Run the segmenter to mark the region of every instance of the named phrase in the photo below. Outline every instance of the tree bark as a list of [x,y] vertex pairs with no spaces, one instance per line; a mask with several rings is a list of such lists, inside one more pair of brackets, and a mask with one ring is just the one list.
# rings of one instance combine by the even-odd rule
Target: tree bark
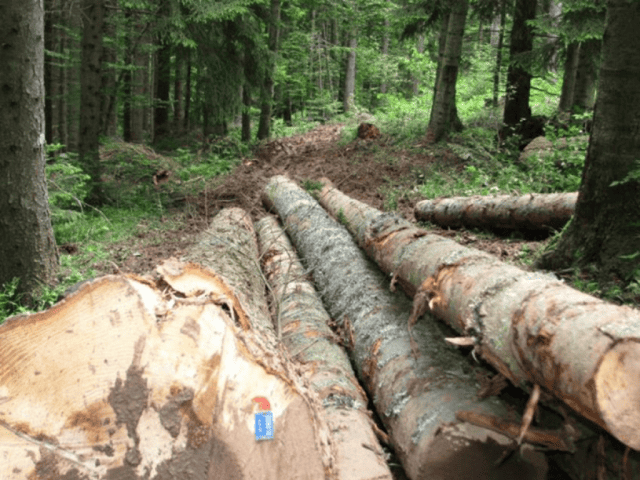
[[54,68],[54,59],[50,57],[48,52],[55,52],[55,46],[54,12],[57,6],[55,0],[47,0],[45,8],[45,25],[44,29],[45,51],[44,76],[45,104],[44,112],[45,140],[50,145],[54,143],[53,129],[54,109],[54,76],[53,72]]
[[352,110],[355,105],[355,88],[356,64],[357,34],[355,30],[351,30],[349,34],[348,50],[345,72],[345,77],[343,101],[343,111],[346,113]]
[[[101,134],[111,137],[115,137],[117,130],[117,106],[116,108],[118,81],[115,68],[113,66],[117,61],[117,55],[115,46],[108,45],[103,47],[103,60],[101,98]],[[107,15],[103,24],[103,34],[104,38],[110,37],[115,40],[117,35],[115,22]],[[117,0],[103,0],[105,3],[105,11],[114,11],[118,9]]]
[[88,198],[91,203],[101,204],[105,200],[101,177],[102,171],[99,155],[99,137],[101,129],[101,116],[100,103],[101,95],[100,88],[102,80],[102,39],[104,16],[103,0],[83,0],[83,20],[84,24],[82,42],[81,89],[79,140],[79,154],[81,163],[91,178],[91,190]]
[[457,0],[452,8],[449,18],[446,41],[442,66],[439,68],[438,83],[436,87],[436,94],[426,136],[428,142],[436,142],[440,140],[457,126],[455,120],[457,116],[455,105],[455,101],[457,77],[461,53],[468,6],[468,0]]
[[44,14],[42,1],[31,0],[26,2],[8,2],[3,5],[0,17],[0,62],[4,69],[0,83],[0,198],[0,287],[16,277],[20,279],[19,290],[28,294],[28,300],[33,293],[37,296],[42,286],[55,284],[55,276],[58,264],[58,256],[50,218],[45,171],[44,136]]
[[[405,296],[389,293],[385,276],[367,261],[344,228],[328,217],[326,213],[308,194],[284,177],[272,177],[263,194],[263,201],[276,210],[283,220],[287,231],[301,256],[305,259],[329,312],[345,331],[352,350],[352,358],[359,375],[388,431],[409,478],[504,478],[494,464],[509,443],[506,437],[491,431],[483,431],[456,419],[456,412],[466,410],[493,415],[504,416],[507,410],[502,403],[494,399],[478,400],[473,369],[459,353],[448,348],[442,340],[444,331],[436,321],[423,322],[416,328],[414,336],[419,338],[420,358],[416,360],[413,354],[409,332],[402,318],[409,315],[410,305]],[[514,458],[516,471],[521,471],[524,478],[535,478],[544,471],[544,458],[526,455],[529,460],[541,461],[533,465],[521,457]],[[469,458],[482,458],[483,462],[468,462]]]
[[167,39],[160,39],[159,42],[160,47],[157,53],[157,64],[156,68],[157,82],[156,91],[154,101],[154,144],[166,137],[169,133],[169,95],[170,91],[171,57],[171,48]]
[[533,29],[526,22],[535,18],[537,0],[516,0],[515,4],[513,25],[511,33],[510,56],[510,63],[507,76],[507,93],[503,121],[508,129],[516,129],[521,122],[528,120],[531,116],[531,110],[529,106],[530,85],[532,76],[526,69],[517,64],[519,55],[531,51],[533,44]]
[[251,101],[250,86],[248,82],[245,82],[242,88],[242,96],[243,106],[241,118],[242,125],[241,126],[241,141],[248,144],[251,140],[251,114],[250,116]]
[[497,32],[496,59],[496,64],[494,69],[493,84],[493,91],[492,104],[494,108],[498,108],[498,101],[500,86],[500,76],[502,65],[502,52],[506,19],[506,0],[500,0],[500,21],[497,23],[499,31]]
[[257,135],[258,141],[270,138],[270,131],[274,90],[274,79],[276,64],[276,58],[278,47],[279,28],[280,18],[280,0],[271,0],[268,21],[268,42],[269,54],[261,91],[261,110]]
[[175,62],[174,71],[175,69],[174,84],[174,93],[173,118],[174,130],[178,133],[181,131],[183,123],[182,119],[183,91],[182,83],[183,73],[183,61],[185,48],[179,45],[176,49]]
[[192,74],[191,55],[191,50],[189,47],[186,51],[186,75],[185,96],[184,119],[184,123],[183,128],[185,132],[189,132],[190,128],[191,104],[191,78]]
[[307,278],[303,267],[285,233],[274,217],[266,217],[256,223],[263,269],[270,284],[275,307],[274,317],[277,333],[292,358],[313,367],[309,381],[324,407],[330,430],[336,433],[333,440],[336,448],[336,468],[339,478],[356,480],[381,479],[392,480],[392,475],[384,458],[384,454],[375,435],[372,421],[366,409],[368,401],[356,378],[347,355],[338,344],[338,340],[327,325],[331,320],[313,286]]
[[569,220],[573,214],[578,193],[561,193],[559,194],[545,194],[518,196],[507,195],[493,196],[480,196],[444,198],[432,200],[424,200],[417,203],[414,210],[415,218],[421,221],[428,221],[442,226],[453,227],[458,227],[463,225],[471,227],[485,227],[513,229],[538,230],[561,229]]
[[[81,69],[82,57],[81,44],[73,36],[69,35],[67,45],[69,60],[68,66],[67,103],[68,150],[72,152],[79,152],[80,138],[80,109],[82,92]],[[82,16],[82,10],[80,2],[68,2],[66,11],[69,15],[68,20],[71,29],[79,32],[83,29]]]
[[563,81],[560,100],[558,108],[559,112],[566,112],[570,111],[574,101],[574,97],[576,74],[578,64],[579,42],[572,42],[567,47],[564,68]]
[[575,74],[575,78],[573,102],[572,108],[578,113],[593,109],[595,98],[595,90],[600,63],[599,59],[601,51],[602,40],[598,39],[590,39],[582,42],[579,47],[578,64]]
[[640,20],[640,4],[614,0],[607,2],[607,24],[603,40],[603,64],[601,69],[592,132],[573,220],[560,239],[555,250],[542,257],[540,265],[550,268],[560,268],[575,262],[580,265],[595,264],[603,278],[616,275],[626,280],[633,280],[638,267],[637,255],[640,226],[637,221],[637,213],[640,209],[640,198],[638,194],[637,161],[640,156],[640,139],[637,114],[640,109],[640,38],[637,31]]
[[392,214],[386,214],[346,196],[327,183],[320,194],[320,203],[334,215],[339,214],[358,242],[385,272],[389,273],[415,302],[410,322],[415,322],[423,312],[429,311],[463,335],[473,337],[475,351],[518,387],[528,389],[527,385],[536,384],[584,417],[605,429],[623,443],[636,450],[640,449],[640,393],[635,380],[640,374],[640,313],[631,308],[616,306],[572,289],[551,275],[535,272],[527,272],[501,262],[489,254],[462,246],[453,241],[427,232]]

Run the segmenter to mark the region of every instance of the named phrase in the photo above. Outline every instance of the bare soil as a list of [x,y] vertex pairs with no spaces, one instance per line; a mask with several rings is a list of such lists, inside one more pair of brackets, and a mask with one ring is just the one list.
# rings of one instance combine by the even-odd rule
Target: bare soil
[[[392,208],[407,219],[414,222],[413,205],[422,198],[417,191],[417,186],[423,182],[426,166],[435,162],[462,171],[466,163],[446,147],[429,148],[433,154],[420,153],[420,149],[411,150],[393,145],[393,139],[384,135],[375,139],[356,139],[346,143],[339,141],[343,125],[321,125],[305,134],[274,140],[261,146],[253,158],[245,158],[235,170],[220,181],[217,187],[203,191],[195,197],[186,199],[189,213],[183,220],[179,229],[160,232],[141,230],[133,246],[130,240],[114,248],[115,260],[93,266],[103,273],[128,272],[142,274],[149,272],[164,258],[181,256],[196,239],[198,233],[207,227],[211,219],[220,209],[228,207],[242,207],[257,220],[267,214],[260,200],[261,192],[272,175],[287,175],[298,182],[315,181],[326,176],[344,193],[381,210]],[[484,234],[478,235],[465,230],[450,230],[433,227],[430,232],[454,238],[461,243],[492,253],[504,260],[519,263],[519,256],[524,244],[533,251],[539,247],[539,242],[524,240],[511,240]],[[133,249],[135,254],[125,254]]]

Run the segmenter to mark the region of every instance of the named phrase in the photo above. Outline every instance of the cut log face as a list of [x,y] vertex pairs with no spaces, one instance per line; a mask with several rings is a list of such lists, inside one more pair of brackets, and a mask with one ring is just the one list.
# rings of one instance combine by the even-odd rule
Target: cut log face
[[415,312],[430,311],[463,335],[476,337],[476,351],[516,385],[526,388],[529,383],[537,384],[572,408],[579,414],[601,426],[631,448],[640,450],[640,390],[637,380],[640,376],[640,313],[634,309],[613,305],[573,289],[549,274],[527,272],[505,264],[490,255],[416,228],[405,220],[393,214],[386,214],[346,196],[326,182],[319,199],[322,205],[334,215],[340,214],[359,243],[384,271],[390,273],[414,300]]
[[[0,478],[8,480],[30,478],[154,479],[285,478],[324,478],[330,476],[331,466],[322,464],[328,457],[318,443],[314,412],[306,398],[298,392],[295,379],[277,366],[278,351],[269,351],[253,331],[240,328],[228,307],[236,302],[220,292],[221,278],[199,267],[194,276],[191,267],[171,263],[172,276],[160,289],[153,282],[128,276],[105,276],[83,286],[80,290],[46,312],[10,319],[0,327]],[[255,431],[256,397],[267,397],[274,419],[275,440],[256,442]],[[196,289],[178,288],[195,283],[202,286]]]
[[390,435],[392,442],[410,479],[513,478],[513,471],[519,471],[519,478],[545,478],[546,460],[538,452],[527,459],[516,455],[511,459],[515,464],[514,470],[498,468],[494,464],[512,443],[509,437],[456,420],[456,412],[463,410],[498,416],[506,415],[507,407],[495,398],[478,399],[475,373],[465,358],[444,343],[444,327],[434,321],[422,323],[413,330],[421,355],[415,359],[406,320],[412,307],[405,297],[388,291],[388,279],[366,259],[346,230],[336,222],[305,192],[284,176],[271,178],[263,195],[263,201],[280,215],[293,242],[311,272],[329,313],[342,326],[351,342],[352,357],[360,377]]
[[540,230],[561,229],[569,220],[573,214],[578,193],[541,194],[518,196],[503,195],[497,196],[479,196],[444,198],[432,200],[424,200],[417,203],[414,210],[415,217],[419,220],[431,222],[441,226],[454,227],[464,226],[532,230]]
[[255,225],[259,239],[263,268],[270,283],[276,305],[275,314],[277,327],[283,342],[291,356],[305,364],[311,386],[317,393],[325,411],[327,420],[332,433],[336,452],[336,468],[339,478],[354,480],[389,480],[393,478],[373,429],[373,423],[367,411],[368,400],[357,381],[346,353],[337,343],[337,339],[328,326],[330,318],[313,286],[310,282],[287,236],[274,217],[265,217]]

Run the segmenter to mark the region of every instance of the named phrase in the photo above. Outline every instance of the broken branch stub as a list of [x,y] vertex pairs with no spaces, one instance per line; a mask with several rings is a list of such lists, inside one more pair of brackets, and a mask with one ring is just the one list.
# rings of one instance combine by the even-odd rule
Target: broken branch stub
[[446,227],[457,227],[462,226],[536,230],[561,229],[569,220],[573,214],[578,193],[532,194],[517,196],[508,195],[492,196],[481,196],[442,198],[431,200],[424,200],[417,203],[414,209],[415,216],[418,220],[431,222]]
[[263,269],[273,292],[276,322],[281,331],[282,341],[291,356],[304,364],[311,386],[317,393],[324,409],[336,451],[336,468],[339,478],[354,480],[389,480],[393,478],[373,429],[373,423],[367,411],[367,398],[358,383],[346,353],[337,343],[338,339],[328,327],[329,317],[315,289],[309,280],[287,236],[274,217],[269,216],[262,219],[255,225],[259,240]]
[[544,478],[547,463],[541,454],[527,450],[523,456],[513,456],[501,471],[492,465],[513,442],[508,437],[456,419],[456,411],[469,410],[488,415],[505,416],[508,409],[496,398],[478,399],[474,369],[459,352],[447,346],[442,340],[444,327],[437,322],[422,322],[413,331],[420,349],[418,361],[414,357],[406,321],[411,305],[403,295],[389,293],[385,276],[368,261],[346,230],[329,217],[314,199],[284,176],[272,177],[263,194],[263,201],[280,215],[292,241],[312,274],[327,309],[353,342],[349,347],[358,373],[392,439],[393,444],[409,478],[416,480],[423,478],[455,479],[464,478],[513,478],[514,471],[519,472],[519,478]]
[[499,371],[517,385],[526,388],[527,383],[537,384],[569,406],[579,414],[601,426],[631,448],[640,449],[640,312],[632,308],[613,305],[571,288],[549,274],[525,271],[503,263],[489,254],[462,246],[452,240],[429,234],[394,214],[384,213],[346,196],[326,181],[320,196],[320,203],[335,216],[340,215],[358,242],[386,273],[392,273],[408,295],[427,299],[433,313],[463,335],[476,338],[476,350]]

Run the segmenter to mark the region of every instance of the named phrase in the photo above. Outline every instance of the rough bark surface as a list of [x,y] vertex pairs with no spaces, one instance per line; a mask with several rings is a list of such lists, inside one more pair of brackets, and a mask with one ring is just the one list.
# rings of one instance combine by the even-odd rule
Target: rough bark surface
[[359,385],[345,351],[338,344],[339,340],[327,326],[331,320],[286,235],[274,217],[265,217],[256,224],[260,247],[263,269],[269,281],[275,304],[276,325],[280,338],[291,356],[309,367],[309,382],[318,395],[323,405],[336,449],[336,468],[339,478],[352,480],[393,479],[384,457],[384,453],[374,433],[374,426],[367,410],[368,399]]
[[[89,478],[114,480],[157,479],[306,479],[335,478],[328,429],[323,419],[320,405],[271,338],[253,327],[248,312],[252,299],[240,300],[224,278],[205,268],[172,260],[158,267],[159,281],[128,276],[106,276],[83,285],[78,291],[46,312],[10,319],[0,329],[0,478],[9,480],[29,478]],[[254,416],[259,410],[258,397],[266,397],[274,417],[274,441],[255,441]]]
[[420,350],[419,358],[414,357],[406,322],[411,306],[405,297],[388,291],[386,277],[369,262],[345,229],[334,221],[310,196],[285,177],[272,177],[264,192],[262,199],[282,217],[288,233],[312,273],[328,311],[344,330],[352,351],[352,358],[359,375],[370,395],[409,477],[413,479],[510,478],[518,472],[519,478],[544,478],[546,466],[539,455],[527,456],[531,463],[516,454],[498,468],[494,464],[510,442],[509,438],[456,419],[456,412],[461,410],[500,416],[507,411],[496,398],[478,399],[476,380],[472,367],[459,353],[448,348],[442,340],[444,335],[443,325],[434,321],[424,321],[412,331]]
[[44,15],[42,2],[31,0],[23,4],[12,2],[2,4],[0,19],[0,62],[4,71],[0,77],[0,175],[0,285],[10,282],[15,276],[21,279],[20,289],[27,293],[44,284],[53,284],[58,262],[55,240],[51,225],[45,176],[44,131]]
[[577,198],[577,193],[545,194],[518,196],[505,195],[497,196],[478,196],[445,198],[421,201],[416,204],[414,211],[415,216],[418,220],[429,221],[442,226],[458,227],[463,225],[514,229],[538,230],[561,229],[572,216]]
[[552,275],[526,271],[504,264],[492,256],[477,250],[464,247],[449,239],[429,234],[394,214],[386,214],[344,195],[327,182],[320,196],[321,204],[334,215],[341,215],[359,243],[386,273],[390,273],[410,296],[414,297],[414,318],[429,310],[462,334],[473,338],[476,351],[514,384],[525,388],[531,383],[539,385],[583,416],[604,428],[631,448],[640,449],[640,385],[637,381],[640,370],[640,313],[632,308],[613,305],[568,287]]
[[638,249],[640,198],[638,194],[638,182],[634,176],[638,166],[637,162],[640,155],[640,116],[640,36],[637,29],[640,24],[640,3],[621,1],[607,1],[607,23],[603,40],[603,63],[601,69],[592,131],[574,218],[560,239],[555,250],[542,259],[541,265],[550,268],[563,268],[578,259],[579,264],[596,264],[602,276],[616,275],[624,279],[633,279],[639,266],[636,256]]

